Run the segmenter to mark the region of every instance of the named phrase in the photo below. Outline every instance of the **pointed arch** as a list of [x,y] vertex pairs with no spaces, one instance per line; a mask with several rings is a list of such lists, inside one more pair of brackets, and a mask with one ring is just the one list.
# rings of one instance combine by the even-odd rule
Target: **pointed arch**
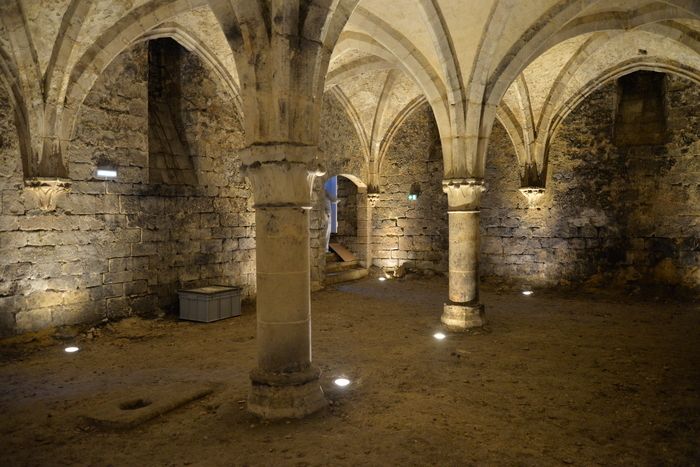
[[81,105],[97,79],[116,56],[132,44],[134,40],[146,33],[161,23],[182,13],[206,5],[206,0],[154,0],[132,10],[109,28],[87,49],[71,70],[64,99],[58,103],[56,119],[60,141],[62,145],[66,145],[74,133],[77,116]]
[[403,124],[415,111],[425,104],[429,104],[424,96],[420,95],[411,100],[394,118],[385,133],[380,145],[379,153],[376,162],[376,173],[378,177],[381,173],[381,169],[389,149],[396,135]]
[[361,144],[365,165],[369,167],[370,157],[370,141],[360,117],[354,106],[342,90],[337,85],[328,91],[328,94],[333,97],[340,106],[341,106],[352,123],[354,127]]
[[28,178],[36,172],[35,161],[32,150],[31,128],[22,89],[19,72],[15,64],[9,54],[0,46],[0,79],[8,90],[8,95],[13,109],[15,125],[17,130],[18,136],[23,174],[24,178]]
[[205,43],[202,39],[197,36],[191,31],[176,22],[166,22],[148,31],[138,38],[134,40],[134,43],[163,38],[171,38],[176,41],[186,49],[201,59],[204,63],[208,65],[224,86],[225,90],[232,98],[240,116],[244,117],[242,105],[240,98],[240,89],[233,75],[222,63]]

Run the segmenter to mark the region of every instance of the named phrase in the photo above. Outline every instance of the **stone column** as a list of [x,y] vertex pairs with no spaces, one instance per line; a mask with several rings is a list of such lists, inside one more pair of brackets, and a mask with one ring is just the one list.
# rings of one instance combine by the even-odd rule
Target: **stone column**
[[484,306],[479,303],[479,277],[480,219],[479,205],[484,186],[483,179],[450,179],[443,181],[443,190],[448,197],[449,237],[449,302],[445,303],[441,321],[450,330],[463,330],[484,325]]
[[243,168],[252,185],[256,212],[257,332],[258,366],[251,373],[252,385],[248,401],[248,410],[265,418],[302,417],[324,407],[326,403],[319,381],[320,370],[312,365],[311,343],[309,211],[311,207],[311,192],[313,180],[319,173],[309,170],[307,163],[282,161],[255,162]]
[[367,194],[367,214],[368,236],[368,244],[367,253],[368,257],[367,262],[368,263],[367,267],[372,268],[374,247],[373,226],[373,213],[379,200],[380,196],[379,192],[372,192]]
[[360,258],[360,262],[364,268],[370,268],[372,265],[373,254],[372,249],[373,236],[372,217],[373,210],[379,195],[375,193],[368,193],[364,191],[357,194],[357,241]]

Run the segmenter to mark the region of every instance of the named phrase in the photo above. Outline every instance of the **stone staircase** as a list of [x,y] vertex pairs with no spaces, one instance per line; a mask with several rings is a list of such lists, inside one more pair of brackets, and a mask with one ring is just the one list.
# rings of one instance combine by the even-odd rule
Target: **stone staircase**
[[325,284],[330,285],[357,280],[367,276],[368,270],[359,265],[358,260],[350,261],[343,261],[335,252],[328,252],[326,255],[326,271]]

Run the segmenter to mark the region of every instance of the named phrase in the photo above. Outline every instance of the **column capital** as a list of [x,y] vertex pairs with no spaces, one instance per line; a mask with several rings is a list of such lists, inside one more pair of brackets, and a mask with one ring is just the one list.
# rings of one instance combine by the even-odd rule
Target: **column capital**
[[243,173],[251,182],[256,208],[277,207],[297,207],[311,209],[311,197],[313,182],[315,177],[323,175],[323,172],[307,163],[283,161],[271,161],[261,162],[257,161],[247,165],[243,165]]
[[54,211],[56,207],[57,198],[61,195],[69,191],[72,183],[71,179],[56,178],[37,177],[25,180],[25,187],[31,190],[37,198],[39,205],[42,211]]
[[272,142],[270,143],[255,143],[243,149],[240,154],[241,160],[243,166],[248,166],[256,163],[279,162],[300,163],[311,164],[319,159],[319,150],[318,146],[289,142]]
[[483,179],[479,178],[454,178],[442,180],[443,190],[448,196],[448,212],[475,211],[479,210],[481,195],[485,189],[485,184]]
[[377,202],[379,201],[380,195],[379,193],[368,193],[367,195],[367,199],[368,203],[372,208],[376,207]]
[[518,190],[527,200],[529,207],[533,207],[539,205],[545,193],[545,188],[539,187],[523,187]]

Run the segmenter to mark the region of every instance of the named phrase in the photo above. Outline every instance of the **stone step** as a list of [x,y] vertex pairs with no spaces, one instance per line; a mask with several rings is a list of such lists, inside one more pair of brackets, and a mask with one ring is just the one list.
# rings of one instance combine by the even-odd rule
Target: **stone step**
[[336,253],[332,252],[326,252],[326,256],[325,256],[327,265],[329,263],[339,262],[343,261],[341,259]]
[[337,272],[354,268],[359,267],[359,263],[358,259],[353,261],[338,261],[326,263],[326,272],[329,273],[333,272]]
[[368,274],[368,270],[364,268],[359,267],[355,267],[355,268],[326,274],[325,281],[325,285],[331,285],[351,281],[357,280],[366,277]]

